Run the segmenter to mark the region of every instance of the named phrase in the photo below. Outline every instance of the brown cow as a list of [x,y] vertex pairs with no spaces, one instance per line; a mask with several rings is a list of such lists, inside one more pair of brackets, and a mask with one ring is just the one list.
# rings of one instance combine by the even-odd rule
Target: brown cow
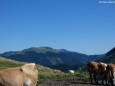
[[98,84],[98,80],[97,76],[98,72],[98,67],[99,63],[92,61],[93,62],[89,62],[87,65],[89,74],[90,74],[91,84],[94,84],[92,82],[94,78],[95,84]]
[[108,80],[108,81],[110,84],[115,86],[115,64],[109,64],[107,67],[107,74],[108,78],[107,76]]
[[36,86],[38,76],[38,72],[36,68],[34,63],[30,63],[26,64],[20,67],[12,68],[5,69],[0,71],[0,86]]

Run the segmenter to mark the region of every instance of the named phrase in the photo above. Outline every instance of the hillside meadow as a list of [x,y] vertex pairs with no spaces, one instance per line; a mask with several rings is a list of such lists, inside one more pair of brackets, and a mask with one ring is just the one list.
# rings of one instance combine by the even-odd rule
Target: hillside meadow
[[[68,73],[62,73],[64,72],[60,73],[54,73],[53,69],[51,69],[47,67],[42,66],[37,64],[36,66],[39,73],[38,80],[39,78],[39,83],[47,80],[54,80],[66,78],[71,78],[84,77],[88,77],[88,76],[87,72],[83,72],[79,73],[78,72],[74,74]],[[20,62],[8,59],[6,59],[2,57],[0,57],[0,70],[8,68],[18,67],[21,66],[27,62]]]

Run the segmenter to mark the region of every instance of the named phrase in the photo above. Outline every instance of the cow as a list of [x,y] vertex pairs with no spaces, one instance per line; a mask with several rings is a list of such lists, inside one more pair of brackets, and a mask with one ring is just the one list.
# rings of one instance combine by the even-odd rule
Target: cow
[[74,74],[76,72],[73,70],[69,70],[69,74],[70,73]]
[[35,63],[28,63],[26,64],[22,65],[24,66],[19,67],[11,68],[0,70],[0,86],[36,86],[36,85],[38,78],[38,72],[35,66]]
[[109,84],[112,84],[110,85],[115,86],[115,64],[109,64],[107,67],[107,76]]
[[61,70],[54,69],[53,71],[55,74],[60,73],[61,73]]
[[107,80],[107,70],[106,69],[108,64],[107,64],[100,62],[98,65],[98,75],[100,75],[101,76],[102,84],[107,84],[108,83]]
[[94,61],[92,61],[87,64],[88,71],[90,75],[91,84],[93,84],[93,80],[94,78],[95,84],[98,84],[98,77],[97,79],[98,69],[99,63]]

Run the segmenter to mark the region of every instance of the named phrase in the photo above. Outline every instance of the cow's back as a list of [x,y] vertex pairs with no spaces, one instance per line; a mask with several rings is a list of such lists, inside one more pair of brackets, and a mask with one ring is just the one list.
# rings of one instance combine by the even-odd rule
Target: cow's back
[[22,86],[23,81],[21,80],[23,80],[22,77],[22,72],[21,72],[19,67],[15,68],[11,68],[0,71],[0,83],[1,85],[0,86]]
[[87,64],[88,68],[89,73],[90,72],[94,72],[98,70],[98,63],[93,61],[91,62],[90,62]]
[[12,68],[5,69],[0,71],[0,86],[36,86],[38,76],[38,72],[35,66],[35,64],[26,64],[20,67]]

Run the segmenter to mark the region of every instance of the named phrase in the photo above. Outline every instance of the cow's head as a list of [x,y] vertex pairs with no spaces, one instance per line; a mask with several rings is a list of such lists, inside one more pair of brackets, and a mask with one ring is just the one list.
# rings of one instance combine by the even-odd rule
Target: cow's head
[[31,83],[32,86],[36,86],[36,85],[38,78],[38,72],[36,68],[35,63],[30,63],[26,64],[21,67],[21,71],[23,72],[24,76],[29,77],[27,78],[26,79],[24,83],[24,85],[30,86]]
[[37,69],[36,68],[35,63],[28,63],[24,65],[21,67],[21,70],[28,73],[31,72],[38,73]]

